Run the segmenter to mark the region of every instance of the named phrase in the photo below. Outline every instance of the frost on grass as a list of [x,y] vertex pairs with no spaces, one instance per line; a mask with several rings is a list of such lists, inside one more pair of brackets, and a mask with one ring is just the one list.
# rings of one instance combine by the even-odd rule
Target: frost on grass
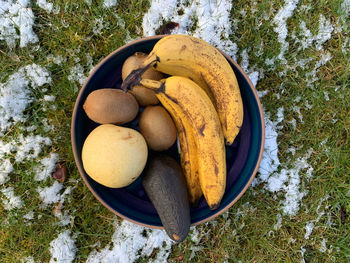
[[104,0],[103,5],[104,8],[109,8],[117,5],[117,0]]
[[6,198],[2,200],[4,205],[4,208],[7,210],[11,210],[16,208],[20,208],[23,206],[23,202],[21,198],[20,197],[15,195],[13,187],[9,187],[5,188],[0,191],[5,197]]
[[76,251],[77,251],[75,243],[76,237],[71,235],[71,231],[70,230],[66,230],[64,231],[58,235],[58,237],[50,242],[50,247],[49,249],[51,256],[49,263],[71,263],[75,259]]
[[350,13],[350,0],[344,0],[341,4],[340,9],[344,17],[347,17]]
[[287,62],[285,58],[284,57],[285,52],[289,50],[289,44],[286,40],[287,36],[288,36],[287,21],[293,14],[295,9],[297,8],[298,0],[285,0],[284,5],[278,12],[274,18],[273,17],[273,22],[275,25],[274,31],[278,34],[278,40],[281,45],[281,49],[279,54],[278,57],[282,64],[286,64]]
[[283,119],[283,113],[284,109],[280,107],[279,112],[279,118],[275,121],[271,121],[269,113],[265,113],[265,143],[264,150],[262,158],[258,172],[259,172],[259,176],[254,179],[253,185],[263,182],[267,180],[271,173],[276,172],[280,164],[278,153],[278,144],[277,140],[278,134],[278,125]]
[[53,54],[49,54],[47,57],[47,59],[48,61],[53,63],[57,65],[61,65],[64,62],[66,62],[66,58],[61,55],[54,56]]
[[12,49],[16,46],[16,40],[20,39],[20,47],[24,47],[31,43],[35,43],[39,40],[37,36],[33,30],[34,21],[35,17],[30,7],[30,0],[23,0],[15,1],[9,0],[7,1],[0,1],[0,41],[5,40],[9,48]]
[[35,88],[40,87],[51,82],[50,73],[44,68],[40,66],[35,64],[31,64],[20,68],[18,71],[9,76],[8,80],[4,83],[0,83],[0,133],[5,132],[9,127],[18,122],[22,122],[25,120],[25,116],[23,114],[24,111],[34,99],[32,92],[30,88]]
[[108,245],[99,251],[94,250],[90,254],[86,262],[88,263],[111,262],[134,262],[139,258],[144,256],[148,257],[156,250],[158,250],[153,262],[166,262],[171,250],[171,246],[173,243],[164,231],[146,228],[129,222],[125,220],[119,225],[118,221],[115,219],[114,226],[115,231],[112,237],[112,245]]
[[46,1],[47,0],[37,0],[37,4],[40,8],[44,9],[47,13],[51,13],[51,12],[55,14],[58,14],[60,10],[59,6],[54,6],[54,4]]
[[14,170],[13,166],[10,161],[9,159],[4,159],[0,164],[0,185],[1,185],[7,182],[9,179],[8,175]]
[[305,74],[307,82],[307,86],[309,87],[313,87],[313,83],[319,80],[319,79],[317,76],[317,72],[319,71],[320,67],[324,65],[329,61],[331,60],[333,56],[332,56],[330,52],[326,51],[328,52],[322,53],[320,58],[319,61],[317,61],[313,69]]
[[38,191],[41,200],[42,200],[44,207],[48,205],[53,203],[57,203],[61,199],[61,195],[58,193],[62,190],[63,186],[62,184],[56,181],[55,181],[53,185],[45,188],[39,187],[37,189],[37,193]]
[[[18,71],[10,75],[6,82],[0,84],[0,135],[2,136],[14,125],[20,122],[23,123],[26,121],[28,116],[24,113],[31,103],[36,100],[31,89],[36,89],[51,82],[51,77],[49,72],[44,68],[35,64],[25,66],[21,67]],[[11,135],[6,136],[7,141],[5,142],[0,138],[0,169],[0,185],[8,181],[10,172],[13,172],[13,164],[10,160],[10,156],[14,157],[15,162],[19,163],[39,156],[42,147],[51,145],[51,141],[49,138],[38,135],[32,135],[24,136],[23,134],[19,134],[17,138],[11,140]]]
[[230,40],[229,38],[232,32],[230,17],[230,13],[232,6],[232,2],[225,0],[220,1],[198,0],[190,2],[189,4],[184,1],[166,0],[168,1],[155,0],[151,2],[151,6],[143,18],[143,35],[148,36],[155,35],[157,30],[162,26],[164,21],[171,21],[179,23],[179,28],[175,29],[172,33],[192,35],[206,41],[222,50],[236,60],[237,45]]
[[321,198],[318,205],[316,209],[317,217],[316,219],[311,221],[306,224],[305,229],[305,233],[304,237],[305,239],[309,239],[312,232],[315,227],[315,226],[325,214],[325,210],[321,210],[321,209],[323,202],[327,201],[329,197],[329,195],[324,196],[326,197]]
[[22,133],[21,135],[20,133],[18,141],[18,145],[16,148],[17,153],[16,154],[15,158],[16,162],[23,162],[24,160],[28,160],[33,159],[38,157],[42,150],[43,145],[44,146],[50,146],[52,143],[50,138],[41,136],[42,135],[31,135],[24,137]]
[[86,79],[86,77],[84,73],[84,69],[83,66],[78,63],[70,69],[70,74],[68,76],[68,80],[70,80],[72,82],[77,82],[81,85],[83,85]]
[[334,29],[330,21],[326,20],[325,16],[321,14],[320,13],[318,32],[316,35],[313,35],[309,29],[307,27],[305,22],[301,20],[300,27],[300,31],[302,38],[301,40],[296,39],[296,43],[300,43],[298,50],[309,48],[314,42],[317,50],[322,50],[322,48],[323,44],[331,38],[331,35]]
[[51,153],[50,156],[44,158],[40,160],[40,164],[36,167],[34,169],[35,174],[34,179],[34,180],[39,181],[43,181],[45,180],[55,171],[57,162],[58,162],[58,157],[59,157],[57,153]]
[[102,17],[101,18],[97,18],[94,20],[93,33],[96,35],[100,35],[102,33],[102,29],[105,27],[103,25],[104,21]]
[[313,169],[307,162],[308,159],[312,153],[312,148],[303,158],[298,158],[293,164],[293,168],[288,168],[280,163],[278,156],[278,142],[277,142],[279,126],[278,126],[283,119],[283,108],[279,108],[276,121],[270,121],[270,114],[265,114],[265,143],[263,155],[258,172],[259,172],[254,180],[252,185],[254,186],[261,183],[264,183],[264,188],[269,191],[274,193],[281,192],[284,196],[280,203],[284,215],[294,216],[299,209],[301,201],[307,192],[301,189],[301,178],[300,174],[305,170],[310,179]]

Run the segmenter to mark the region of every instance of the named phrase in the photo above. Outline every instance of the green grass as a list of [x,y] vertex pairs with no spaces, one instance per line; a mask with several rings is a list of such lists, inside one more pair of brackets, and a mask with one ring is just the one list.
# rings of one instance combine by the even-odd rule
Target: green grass
[[[280,201],[285,197],[282,193],[275,194],[265,190],[262,185],[250,188],[228,212],[214,221],[197,227],[201,237],[198,244],[188,238],[185,242],[173,246],[169,262],[189,261],[193,247],[202,247],[194,255],[192,262],[296,262],[300,262],[304,258],[305,262],[350,262],[350,224],[350,162],[349,123],[350,101],[350,52],[342,52],[342,47],[349,35],[348,27],[349,19],[339,20],[341,0],[326,0],[313,3],[303,0],[297,6],[310,4],[311,10],[297,12],[287,21],[289,50],[284,54],[288,65],[281,65],[277,59],[273,69],[265,64],[266,59],[275,58],[281,51],[272,19],[284,2],[261,0],[256,1],[256,13],[252,13],[251,5],[244,1],[234,1],[231,13],[234,30],[230,40],[238,44],[237,60],[240,64],[242,50],[247,49],[249,56],[249,67],[255,70],[263,70],[265,75],[257,84],[258,91],[269,90],[268,94],[261,99],[265,109],[274,120],[279,107],[284,107],[284,118],[278,139],[280,162],[291,169],[297,158],[303,158],[309,149],[313,150],[308,162],[313,168],[312,179],[306,179],[306,171],[301,172],[301,187],[308,191],[297,214],[291,217],[282,215]],[[68,80],[71,68],[79,62],[88,74],[87,55],[92,57],[94,65],[115,49],[123,45],[128,34],[133,38],[142,36],[142,17],[150,5],[148,1],[120,1],[116,8],[104,9],[101,2],[89,6],[83,1],[53,1],[62,8],[57,15],[47,13],[33,4],[33,11],[36,17],[34,29],[39,39],[39,43],[10,51],[4,42],[0,42],[0,82],[5,82],[9,75],[21,67],[33,63],[46,67],[51,72],[52,84],[44,86],[50,90],[45,94],[56,95],[56,111],[43,111],[43,107],[49,107],[35,101],[28,110],[32,113],[26,123],[38,125],[40,134],[49,135],[55,140],[52,146],[43,148],[40,158],[51,152],[57,152],[68,167],[69,174],[64,186],[75,187],[64,207],[74,218],[70,226],[63,227],[57,226],[58,219],[52,213],[53,205],[44,210],[40,208],[41,202],[36,191],[36,187],[52,185],[53,179],[39,183],[34,180],[32,170],[38,160],[27,161],[16,165],[10,181],[3,186],[12,186],[26,204],[21,208],[8,213],[0,203],[0,262],[18,262],[22,258],[33,255],[37,263],[50,261],[49,244],[63,229],[70,228],[76,235],[77,254],[74,262],[84,262],[92,250],[91,246],[99,240],[101,249],[110,243],[113,230],[114,215],[96,200],[81,180],[75,165],[70,142],[70,126],[71,116],[79,85]],[[308,87],[306,73],[311,71],[321,56],[321,52],[313,47],[298,51],[298,43],[290,36],[293,30],[298,37],[300,21],[305,21],[307,27],[313,34],[317,34],[320,13],[334,25],[337,21],[345,29],[341,32],[333,32],[330,40],[323,44],[324,51],[329,51],[333,58],[317,71],[318,80]],[[326,212],[316,223],[309,240],[304,237],[306,224],[317,219],[320,211]],[[102,17],[105,23],[101,35],[93,35],[94,19]],[[1,140],[16,138],[23,132],[20,128],[23,124],[17,124]],[[57,66],[47,60],[49,54],[62,55],[67,61]],[[44,131],[42,121],[45,117],[56,128],[53,135]],[[304,58],[312,58],[304,70],[295,63]],[[277,222],[277,213],[283,216],[281,229],[274,230],[274,226]],[[35,219],[27,222],[22,216],[34,210]],[[303,118],[301,122],[293,106],[299,106]],[[326,239],[327,252],[320,250],[322,239]],[[36,98],[42,98],[41,90],[34,90]],[[287,150],[292,147],[297,150],[294,156]],[[317,211],[320,200],[329,195]],[[296,128],[289,122],[296,119]],[[328,217],[333,222],[331,226],[327,225]],[[142,258],[138,262],[147,262],[148,258]],[[324,91],[328,93],[329,100],[325,99]],[[124,25],[117,20],[117,13]],[[225,227],[227,220],[232,223]],[[241,215],[237,217],[239,211],[243,211]]]

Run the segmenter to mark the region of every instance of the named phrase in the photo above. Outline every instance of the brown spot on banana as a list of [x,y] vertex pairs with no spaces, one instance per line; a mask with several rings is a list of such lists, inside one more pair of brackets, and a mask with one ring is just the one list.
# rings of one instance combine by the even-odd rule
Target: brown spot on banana
[[181,49],[180,49],[179,53],[183,52],[187,47],[186,45],[182,45]]
[[204,122],[199,129],[200,134],[203,136],[205,136],[204,132],[206,124]]
[[211,156],[212,160],[214,164],[214,171],[216,176],[218,176],[219,171],[218,164],[218,163],[214,156]]

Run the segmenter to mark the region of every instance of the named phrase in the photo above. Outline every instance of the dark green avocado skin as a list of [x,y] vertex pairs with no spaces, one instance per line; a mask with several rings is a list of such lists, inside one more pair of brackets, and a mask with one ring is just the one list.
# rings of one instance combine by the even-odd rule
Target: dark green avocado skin
[[181,168],[177,161],[170,157],[163,154],[154,153],[150,155],[142,181],[143,186],[148,196],[158,213],[166,232],[170,238],[177,242],[181,242],[187,237],[190,227],[190,209],[186,181]]

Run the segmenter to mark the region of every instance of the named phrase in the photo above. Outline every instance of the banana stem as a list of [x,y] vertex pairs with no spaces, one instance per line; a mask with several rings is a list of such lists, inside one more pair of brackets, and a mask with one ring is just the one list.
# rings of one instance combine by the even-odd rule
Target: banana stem
[[143,73],[150,67],[154,65],[155,63],[159,61],[159,58],[156,58],[156,59],[152,61],[145,66],[143,67],[132,71],[123,82],[121,88],[124,92],[128,92],[127,91],[132,89],[135,86],[140,85],[140,82],[142,78]]
[[164,82],[148,79],[141,79],[139,83],[143,86],[145,87],[153,90],[157,93],[163,91],[165,87],[165,83]]

